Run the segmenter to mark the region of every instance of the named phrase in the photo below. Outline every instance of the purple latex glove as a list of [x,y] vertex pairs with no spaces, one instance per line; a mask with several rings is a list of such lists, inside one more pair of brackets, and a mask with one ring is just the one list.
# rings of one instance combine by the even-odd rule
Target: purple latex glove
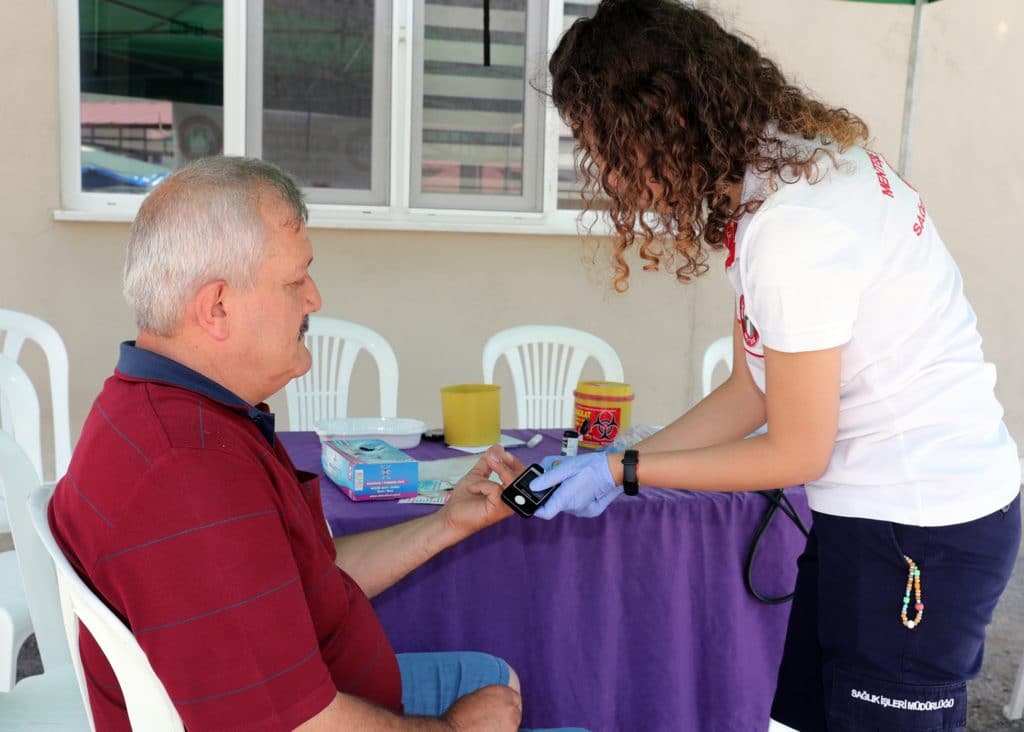
[[557,484],[562,484],[533,515],[542,519],[550,519],[562,512],[583,517],[594,517],[600,515],[610,503],[623,493],[622,488],[614,482],[605,453],[590,453],[573,457],[557,456],[558,465],[533,480],[529,488],[536,493]]
[[567,457],[558,453],[557,455],[550,455],[546,456],[539,461],[539,464],[542,468],[544,472],[551,470],[554,465],[567,459]]

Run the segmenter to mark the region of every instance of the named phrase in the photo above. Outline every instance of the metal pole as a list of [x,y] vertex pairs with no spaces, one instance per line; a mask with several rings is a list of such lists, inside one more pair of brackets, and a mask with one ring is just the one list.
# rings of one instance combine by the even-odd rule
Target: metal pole
[[906,84],[901,136],[899,163],[899,172],[905,178],[909,178],[911,163],[911,141],[921,54],[920,45],[923,24],[925,0],[915,0],[914,14],[910,44],[907,78]]

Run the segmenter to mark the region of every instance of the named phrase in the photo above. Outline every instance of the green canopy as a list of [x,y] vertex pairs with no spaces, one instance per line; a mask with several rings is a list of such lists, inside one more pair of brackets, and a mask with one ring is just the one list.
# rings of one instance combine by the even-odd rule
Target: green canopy
[[79,15],[81,87],[82,92],[220,105],[223,98],[223,3],[180,0],[134,0],[130,2],[113,2],[109,0],[79,0]]
[[[223,2],[219,0],[79,0],[81,92],[137,98],[220,105],[223,99]],[[331,3],[290,0],[263,0],[262,30],[264,37],[264,95],[287,107],[333,113],[343,97],[330,92],[340,86],[369,88],[373,65],[373,4],[360,0],[335,0]]]

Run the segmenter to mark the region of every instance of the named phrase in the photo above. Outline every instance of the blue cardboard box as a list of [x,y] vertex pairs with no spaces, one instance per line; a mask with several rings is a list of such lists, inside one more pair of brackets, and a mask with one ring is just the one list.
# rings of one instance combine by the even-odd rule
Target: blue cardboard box
[[391,499],[415,496],[418,492],[418,464],[416,460],[402,451],[379,439],[364,439],[352,440],[335,439],[322,441],[322,465],[326,474],[353,501]]

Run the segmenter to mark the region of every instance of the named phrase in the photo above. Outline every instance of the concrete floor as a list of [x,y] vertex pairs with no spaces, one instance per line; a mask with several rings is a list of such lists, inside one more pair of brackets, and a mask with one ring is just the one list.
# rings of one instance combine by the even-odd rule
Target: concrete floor
[[[1024,732],[1024,720],[1008,721],[1003,714],[1003,708],[1008,702],[1018,666],[1024,661],[1024,545],[1022,545],[1013,577],[997,608],[988,631],[985,657],[980,676],[969,683],[969,711],[968,732]],[[18,678],[42,672],[41,665],[33,636],[28,640],[19,655]],[[0,551],[11,546],[9,535],[0,535]]]

